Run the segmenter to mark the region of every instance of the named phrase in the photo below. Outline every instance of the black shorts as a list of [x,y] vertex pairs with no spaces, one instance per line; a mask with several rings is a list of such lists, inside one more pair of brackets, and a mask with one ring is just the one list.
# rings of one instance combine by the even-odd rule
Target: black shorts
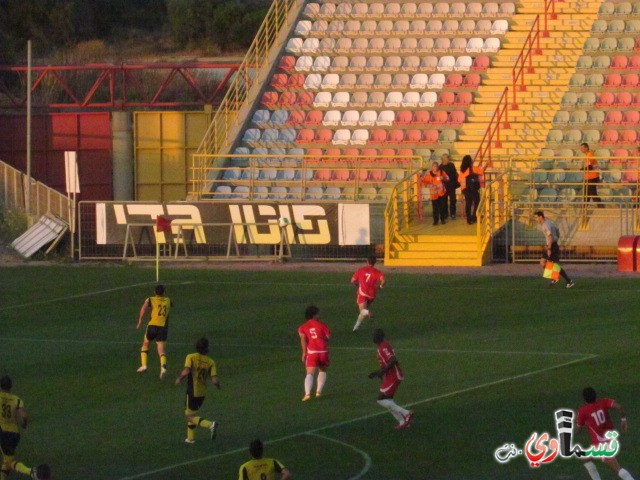
[[15,432],[5,432],[0,429],[0,448],[3,454],[9,456],[13,456],[20,440],[20,434]]
[[199,409],[202,405],[205,399],[205,397],[194,397],[188,394],[186,396],[186,409],[195,412],[199,410]]
[[557,242],[553,242],[551,248],[551,252],[550,256],[547,252],[546,247],[543,253],[543,258],[550,261],[555,263],[559,263],[559,260],[560,250],[558,245]]
[[168,327],[164,327],[151,325],[148,325],[146,331],[146,338],[150,341],[163,342],[167,340],[168,334]]

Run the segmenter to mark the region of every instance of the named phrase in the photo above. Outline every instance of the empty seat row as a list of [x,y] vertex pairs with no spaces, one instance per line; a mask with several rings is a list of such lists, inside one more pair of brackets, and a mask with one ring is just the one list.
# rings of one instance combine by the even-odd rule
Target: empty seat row
[[332,147],[324,149],[320,148],[269,148],[259,147],[251,149],[246,147],[237,147],[230,158],[230,163],[235,169],[247,167],[252,164],[259,168],[265,167],[286,168],[293,168],[300,167],[304,164],[309,165],[321,164],[325,165],[339,163],[352,166],[360,165],[365,168],[385,167],[410,164],[418,154],[430,159],[434,153],[439,158],[443,153],[448,153],[448,149],[432,151],[428,149],[415,150],[410,148],[400,148],[396,149],[387,147],[379,149],[368,147],[363,148],[349,147],[341,149]]
[[304,55],[297,58],[292,69],[286,64],[288,71],[307,72],[324,72],[328,71],[339,72],[353,71],[360,72],[371,72],[375,73],[387,71],[396,72],[400,70],[408,71],[467,71],[471,69],[486,70],[490,62],[490,58],[485,55],[479,55],[474,58],[468,55],[464,55],[457,57],[450,55],[439,57],[430,55],[421,57],[413,55],[404,57],[394,55],[386,57],[376,55],[368,57],[359,55],[351,57],[337,56],[332,58],[323,55],[315,58]]
[[[445,110],[419,110],[415,111],[403,110],[398,111],[386,110],[379,111],[371,110],[360,111],[356,110],[341,111],[337,110],[329,110],[325,112],[318,110],[303,111],[299,110],[290,111],[284,110],[277,110],[273,112],[266,110],[257,110],[252,117],[252,123],[259,128],[265,129],[269,128],[278,129],[287,127],[306,126],[380,126],[425,125],[429,124],[438,125],[463,123],[465,118],[465,111],[459,111],[449,112]],[[461,92],[470,96],[470,92]]]
[[[558,160],[548,162],[547,170],[556,167],[561,167],[567,169],[579,169],[583,168],[583,154],[577,149],[557,148],[559,149],[549,148],[543,148],[540,153],[540,158],[550,158],[554,157]],[[634,154],[634,151],[628,148],[617,148],[613,149],[605,148],[595,148],[594,155],[600,167],[605,167],[610,163],[615,163],[619,164],[619,168],[624,169],[628,165],[635,169],[635,162],[631,166],[629,158]]]
[[[358,75],[350,74],[345,74],[341,75],[332,73],[322,75],[317,73],[313,73],[308,75],[305,79],[302,89],[307,91],[330,90],[380,90],[387,91],[391,89],[400,90],[423,90],[441,88],[447,80],[443,75],[432,74],[430,77],[426,74],[416,74],[412,76],[406,73],[390,74],[362,74]],[[624,84],[629,86],[631,81]],[[279,89],[272,83],[273,87]]]
[[618,55],[613,56],[606,55],[602,55],[595,57],[584,55],[579,58],[577,64],[577,69],[585,70],[594,69],[609,69],[620,70],[631,69],[636,70],[640,69],[640,55],[630,55],[632,56]]
[[382,3],[378,2],[372,3],[359,2],[354,4],[346,2],[340,3],[317,3],[313,2],[306,5],[302,14],[311,19],[322,18],[332,18],[343,19],[352,18],[356,19],[379,18],[409,18],[439,16],[459,17],[464,16],[512,16],[515,12],[515,6],[513,2],[503,2],[499,4],[495,2],[471,2],[466,4],[462,2],[434,2],[398,3],[394,2]]
[[591,32],[595,34],[604,33],[614,34],[617,33],[635,33],[640,32],[640,20],[634,19],[629,20],[617,19],[609,20],[599,19],[594,21],[591,28]]
[[624,74],[616,73],[609,73],[605,75],[598,73],[596,73],[586,76],[580,73],[576,73],[571,76],[569,84],[570,88],[575,89],[580,89],[584,87],[591,88],[597,88],[601,87],[608,88],[636,88],[640,83],[640,75],[633,73]]
[[[324,91],[314,94],[310,92],[302,92],[298,94],[294,92],[284,92],[280,95],[276,92],[265,92],[261,98],[260,103],[265,108],[274,109],[278,108],[285,109],[334,108],[344,108],[387,107],[392,108],[411,107],[432,107],[436,104],[438,97],[436,92],[421,92],[411,91],[407,92],[393,91],[386,94],[380,91],[366,92],[355,92],[351,93],[342,91],[333,93]],[[429,78],[429,82],[425,88],[430,89],[442,89],[444,82],[444,78],[433,78],[440,74],[434,74]],[[456,98],[466,101],[469,97],[463,96]]]
[[567,92],[562,96],[561,105],[566,108],[571,107],[580,107],[587,108],[595,105],[600,108],[615,107],[636,107],[640,106],[640,92],[636,92],[620,91],[615,94],[612,92],[601,92],[596,95],[594,92],[585,92],[579,95],[574,92]]
[[[419,38],[411,37],[400,38],[394,37],[385,39],[378,37],[370,38],[360,37],[353,39],[346,37],[335,39],[327,36],[321,39],[313,37],[304,39],[299,37],[293,37],[288,40],[285,49],[288,53],[313,55],[327,53],[351,54],[374,53],[383,53],[387,54],[400,53],[423,53],[457,51],[465,51],[469,53],[478,52],[497,52],[500,47],[500,39],[496,37],[490,37],[486,38],[476,37],[469,38],[465,37],[440,37],[436,38],[426,37]],[[635,44],[631,38],[631,50]]]
[[586,40],[583,49],[585,53],[606,52],[631,51],[640,51],[640,41],[637,36],[635,38],[629,37],[619,37],[621,38],[609,37],[599,38],[591,37]]
[[615,126],[619,125],[626,126],[637,126],[640,122],[640,111],[636,110],[610,110],[606,111],[600,110],[593,110],[588,112],[583,110],[578,110],[570,112],[565,110],[559,110],[554,116],[552,123],[557,126],[563,126],[567,125],[571,126],[594,125],[592,126],[610,125]]
[[615,2],[605,1],[600,5],[599,10],[599,15],[640,15],[640,2],[634,2],[633,4],[630,2]]
[[355,20],[335,20],[329,21],[321,19],[316,21],[300,20],[295,27],[294,34],[301,37],[328,35],[338,37],[346,36],[361,37],[377,35],[420,35],[431,34],[436,35],[452,33],[471,34],[481,34],[503,35],[508,31],[509,27],[508,21],[504,19],[492,20],[485,19],[476,21],[469,19],[460,21],[453,19],[443,21],[436,19],[427,21],[423,20],[367,20],[363,21]]
[[339,129],[334,131],[329,129],[320,129],[316,130],[308,129],[301,129],[298,133],[296,140],[296,144],[311,144],[354,145],[377,144],[398,144],[402,143],[411,144],[434,144],[440,142],[452,142],[457,140],[457,131],[452,129],[447,129],[440,131],[433,129],[422,130],[420,129],[412,129],[406,130],[395,129],[388,131],[380,129],[371,131],[367,129],[357,129],[352,131],[348,129]]
[[599,142],[603,145],[625,144],[630,145],[635,144],[638,140],[638,132],[634,129],[617,130],[607,129],[601,132],[599,130],[591,129],[582,131],[577,129],[573,129],[564,131],[557,129],[551,129],[547,136],[547,144],[551,145],[566,144],[579,144],[585,142],[589,144],[595,144]]
[[350,199],[386,200],[391,195],[392,187],[366,187],[362,188],[357,191],[350,187],[341,188],[339,187],[309,187],[305,189],[301,187],[295,187],[275,186],[271,187],[261,186],[255,186],[252,192],[249,186],[241,185],[234,187],[230,185],[217,185],[214,190],[213,194],[213,198],[224,199],[255,199],[264,200],[268,199],[281,200],[287,199],[290,200],[327,200]]

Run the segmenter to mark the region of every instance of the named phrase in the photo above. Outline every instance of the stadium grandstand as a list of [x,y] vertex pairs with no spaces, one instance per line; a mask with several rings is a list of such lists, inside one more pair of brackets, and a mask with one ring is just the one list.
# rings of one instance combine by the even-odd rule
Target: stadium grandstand
[[[186,203],[229,206],[227,213],[210,216],[210,222],[256,224],[254,231],[239,242],[277,244],[276,237],[286,236],[294,255],[311,258],[351,258],[377,252],[389,266],[480,266],[493,261],[536,261],[541,255],[541,241],[531,213],[542,208],[561,225],[563,258],[573,261],[615,261],[618,238],[638,231],[640,101],[640,2],[571,0],[395,2],[274,0],[261,28],[237,70],[198,147],[189,152]],[[458,167],[462,156],[470,154],[485,172],[477,225],[455,220],[434,228],[428,221],[430,206],[420,186],[420,171],[447,152]],[[598,202],[588,202],[582,143],[591,145],[600,177]],[[92,233],[84,241],[109,247],[108,233]],[[276,225],[283,217],[290,223],[264,233],[258,223]],[[86,258],[110,256],[104,253],[85,253]],[[176,242],[188,242],[178,231]],[[86,222],[99,222],[87,213]],[[101,212],[91,204],[86,211]],[[170,208],[157,211],[171,215]]]

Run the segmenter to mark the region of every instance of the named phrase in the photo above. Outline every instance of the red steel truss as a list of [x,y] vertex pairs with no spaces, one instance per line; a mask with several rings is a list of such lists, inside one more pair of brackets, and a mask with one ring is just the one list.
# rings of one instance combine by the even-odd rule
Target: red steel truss
[[[88,109],[169,108],[194,107],[208,105],[216,106],[226,91],[229,81],[239,67],[239,63],[219,63],[196,62],[192,63],[106,64],[97,64],[58,66],[32,66],[32,104],[34,108],[63,109]],[[27,66],[0,66],[0,109],[24,108],[26,103]]]

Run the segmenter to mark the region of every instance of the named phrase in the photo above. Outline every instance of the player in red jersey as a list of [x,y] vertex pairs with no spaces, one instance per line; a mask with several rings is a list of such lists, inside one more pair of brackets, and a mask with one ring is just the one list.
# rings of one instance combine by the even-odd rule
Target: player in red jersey
[[309,305],[305,311],[305,323],[298,328],[302,351],[302,361],[305,365],[306,373],[304,384],[305,394],[301,401],[308,401],[311,397],[311,391],[316,371],[318,371],[315,397],[320,397],[327,378],[326,370],[330,364],[328,348],[327,344],[331,333],[329,327],[319,319],[319,309],[314,305]]
[[382,383],[380,387],[380,394],[378,398],[377,403],[390,411],[390,412],[398,422],[396,429],[404,429],[409,427],[414,416],[414,412],[403,408],[396,404],[393,398],[397,389],[404,377],[403,373],[392,346],[386,341],[384,332],[380,329],[375,329],[373,336],[373,341],[378,345],[377,352],[377,358],[381,368],[372,372],[368,375],[370,379],[377,378],[382,378]]
[[[584,426],[588,431],[591,438],[592,445],[596,446],[610,441],[604,434],[615,429],[609,413],[611,409],[618,411],[621,423],[620,430],[623,433],[627,431],[627,420],[622,406],[612,399],[605,398],[598,400],[594,388],[588,387],[583,390],[583,397],[586,403],[578,409],[576,424],[579,432]],[[609,458],[603,457],[603,462],[617,474],[622,480],[634,480],[630,473],[621,467],[616,458]],[[583,463],[588,471],[592,480],[601,480],[595,465],[591,459],[582,459]]]
[[359,310],[359,315],[353,329],[354,332],[359,328],[365,318],[372,316],[369,308],[375,299],[378,285],[383,288],[385,281],[383,273],[374,267],[376,260],[376,256],[370,256],[367,260],[367,266],[361,268],[356,271],[352,277],[351,283],[357,286],[357,303]]

